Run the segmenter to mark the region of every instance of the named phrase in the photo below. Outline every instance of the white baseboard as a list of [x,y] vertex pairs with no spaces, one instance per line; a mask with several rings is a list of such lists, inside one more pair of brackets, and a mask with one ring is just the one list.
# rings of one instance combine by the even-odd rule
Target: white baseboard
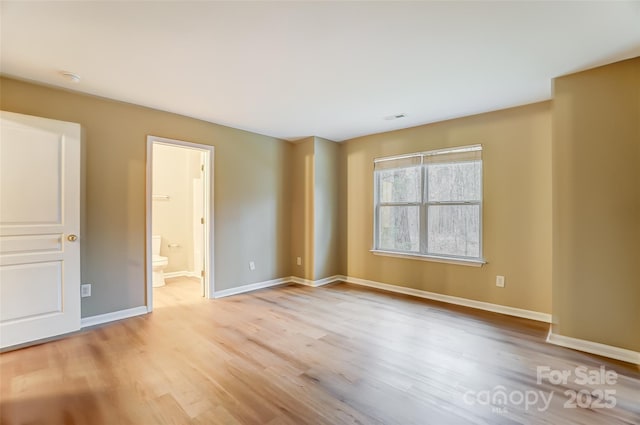
[[214,292],[214,298],[220,298],[271,287],[289,283],[301,284],[302,285],[316,287],[322,286],[337,281],[344,280],[344,276],[339,276],[338,275],[314,281],[301,278],[294,276],[287,277],[249,284]]
[[243,285],[238,287],[231,288],[214,292],[213,298],[220,298],[234,295],[275,286],[284,284],[292,282],[291,278],[288,277],[284,278],[280,278],[266,281]]
[[346,279],[345,276],[338,275],[334,275],[329,277],[318,280],[311,280],[300,278],[301,277],[292,276],[289,278],[292,283],[300,284],[306,286],[317,287],[321,286],[338,281],[343,281]]
[[164,275],[165,278],[186,277],[200,277],[200,276],[197,272],[183,271],[176,271],[174,272],[165,272]]
[[98,315],[87,317],[81,319],[81,328],[84,328],[110,322],[124,319],[141,315],[149,313],[146,306],[140,306],[132,308]]
[[379,289],[418,297],[438,301],[504,314],[544,322],[551,323],[551,314],[522,309],[479,301],[447,295],[394,285],[368,280],[348,276],[341,280],[347,281],[346,282]]
[[634,364],[640,365],[640,352],[638,352],[622,348],[599,343],[581,339],[555,334],[550,330],[547,338],[547,342],[556,345],[576,350],[598,355]]

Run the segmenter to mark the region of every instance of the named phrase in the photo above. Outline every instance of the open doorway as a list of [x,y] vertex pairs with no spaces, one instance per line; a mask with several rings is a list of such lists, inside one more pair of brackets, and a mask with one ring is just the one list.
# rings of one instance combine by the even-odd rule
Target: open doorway
[[147,310],[152,312],[154,291],[165,287],[169,282],[183,284],[186,296],[212,298],[214,293],[213,270],[213,174],[214,147],[153,136],[147,136],[147,174],[146,201],[147,205],[146,224],[146,267],[147,273],[146,286]]

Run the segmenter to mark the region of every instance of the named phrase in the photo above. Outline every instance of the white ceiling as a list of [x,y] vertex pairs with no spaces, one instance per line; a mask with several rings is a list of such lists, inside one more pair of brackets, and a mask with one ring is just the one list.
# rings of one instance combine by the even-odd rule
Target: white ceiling
[[[12,76],[160,109],[288,140],[314,135],[338,141],[364,135],[550,99],[552,77],[640,55],[640,2],[381,2],[165,2],[161,1],[139,2],[17,2],[1,1],[1,74]],[[58,73],[65,69],[83,76],[79,84],[67,82]],[[405,112],[406,118],[386,121],[384,117]]]

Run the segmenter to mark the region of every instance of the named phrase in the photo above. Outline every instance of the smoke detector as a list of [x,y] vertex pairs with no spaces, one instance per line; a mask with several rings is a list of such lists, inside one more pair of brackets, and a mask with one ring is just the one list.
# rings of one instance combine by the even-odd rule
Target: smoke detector
[[384,117],[385,120],[394,120],[404,118],[406,118],[407,115],[404,113],[398,113],[400,114],[396,114]]
[[68,71],[61,71],[60,73],[64,79],[65,78],[68,81],[74,83],[79,83],[81,79],[81,78],[78,74]]

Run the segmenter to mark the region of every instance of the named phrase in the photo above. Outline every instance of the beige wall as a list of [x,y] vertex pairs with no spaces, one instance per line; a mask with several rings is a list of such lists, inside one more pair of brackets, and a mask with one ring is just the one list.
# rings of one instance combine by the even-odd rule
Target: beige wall
[[[551,108],[550,101],[402,130],[368,136],[348,141],[343,148],[346,189],[346,227],[341,244],[346,247],[346,272],[349,276],[546,313],[551,313]],[[379,157],[477,143],[482,143],[484,168],[483,251],[488,263],[481,268],[378,256],[371,254],[373,235],[373,159]],[[505,275],[506,287],[501,289],[495,286],[495,275]]]
[[314,191],[314,279],[318,280],[340,274],[339,263],[339,222],[338,218],[339,210],[339,177],[340,147],[337,143],[320,138],[315,137],[314,150],[315,154]]
[[195,272],[194,267],[194,233],[193,180],[201,177],[200,167],[202,154],[196,150],[185,148],[155,144],[153,154],[153,189],[154,195],[166,195],[169,199],[154,199],[152,205],[152,234],[162,236],[161,255],[168,257],[168,264],[164,272]]
[[348,172],[346,151],[348,143],[340,143],[339,148],[338,169],[336,170],[338,175],[338,237],[338,266],[339,274],[343,275],[347,275],[348,267],[347,227],[348,209],[348,202],[347,198],[348,188],[348,183],[347,176]]
[[[81,301],[83,317],[145,305],[145,192],[146,136],[153,135],[215,146],[215,243],[215,285],[218,290],[290,275],[290,184],[289,166],[292,146],[287,142],[198,120],[133,105],[3,78],[0,82],[0,108],[9,111],[80,123],[83,129],[86,176],[86,211],[82,239],[82,282],[93,283],[92,296]],[[255,261],[256,271],[249,271],[248,261]]]
[[[291,265],[292,275],[313,281],[314,265],[314,160],[315,137],[310,137],[294,144],[292,148],[291,177],[292,190],[291,199]],[[302,264],[298,266],[296,262],[297,257],[301,258]]]
[[640,351],[640,58],[625,61],[556,79],[554,86],[553,117],[553,199],[554,203],[553,274],[553,333]]
[[[311,137],[294,143],[292,158],[292,192],[291,267],[293,275],[309,280],[318,280],[340,274],[339,252],[339,179],[340,145],[334,142],[317,137]],[[302,265],[296,265],[297,256],[302,258]]]

